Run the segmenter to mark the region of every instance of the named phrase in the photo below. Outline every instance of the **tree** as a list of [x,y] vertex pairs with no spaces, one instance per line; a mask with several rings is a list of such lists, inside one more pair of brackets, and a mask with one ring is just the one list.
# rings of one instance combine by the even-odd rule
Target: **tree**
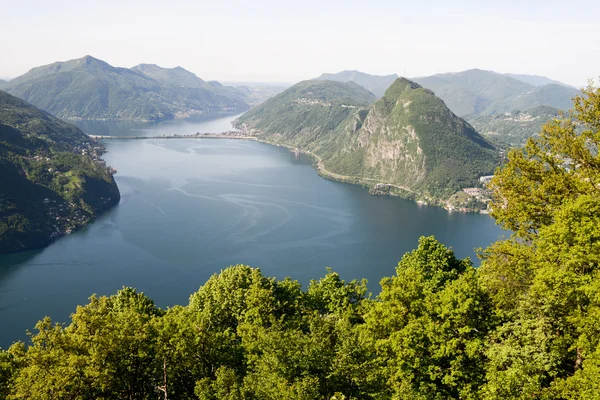
[[399,263],[394,277],[382,280],[382,292],[365,314],[366,328],[374,341],[377,356],[391,394],[396,398],[433,399],[449,398],[460,399],[476,398],[479,386],[483,382],[485,359],[485,339],[494,322],[491,304],[486,294],[478,286],[476,273],[469,259],[460,260],[455,258],[454,253],[431,237],[419,239],[417,249],[405,255]]
[[514,232],[517,237],[530,240],[541,227],[552,223],[552,216],[555,210],[570,201],[584,194],[596,197],[600,194],[600,155],[599,151],[600,139],[600,88],[594,88],[591,83],[580,96],[574,97],[574,109],[565,117],[552,120],[543,126],[539,138],[530,138],[524,149],[512,149],[508,154],[508,162],[497,171],[489,186],[493,189],[492,216],[505,228]]
[[600,324],[597,292],[600,287],[600,153],[600,90],[590,86],[574,99],[575,108],[565,117],[551,121],[544,126],[539,139],[530,139],[525,149],[511,151],[508,162],[491,181],[494,192],[493,215],[505,228],[513,230],[512,238],[492,245],[483,254],[484,260],[479,272],[480,282],[488,291],[503,322],[489,337],[486,382],[481,391],[483,398],[594,398],[592,388],[597,387]]

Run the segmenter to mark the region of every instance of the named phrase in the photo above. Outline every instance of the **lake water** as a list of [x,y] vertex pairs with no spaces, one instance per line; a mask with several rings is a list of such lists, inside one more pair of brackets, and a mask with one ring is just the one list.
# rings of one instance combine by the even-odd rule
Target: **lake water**
[[[307,156],[296,156],[285,149],[251,141],[203,139],[107,141],[106,161],[118,170],[116,177],[122,196],[120,204],[85,229],[60,239],[45,249],[0,256],[0,346],[5,348],[14,340],[25,339],[25,329],[32,329],[36,321],[47,315],[58,321],[67,321],[69,315],[93,293],[112,294],[126,284],[146,293],[162,306],[187,303],[189,296],[214,273],[230,265],[242,263],[261,268],[265,275],[298,279],[303,285],[324,275],[329,265],[345,279],[368,278],[370,291],[378,292],[380,278],[394,274],[394,268],[404,253],[413,249],[421,235],[435,235],[438,240],[454,248],[459,257],[475,257],[473,247],[486,246],[503,234],[488,215],[451,213],[442,209],[423,206],[397,198],[370,196],[365,188],[325,180],[318,176]],[[230,129],[231,116],[217,121],[180,121],[163,124],[105,124],[98,122],[79,124],[89,133],[155,135],[159,132],[187,134],[208,131],[207,124],[221,131]]]

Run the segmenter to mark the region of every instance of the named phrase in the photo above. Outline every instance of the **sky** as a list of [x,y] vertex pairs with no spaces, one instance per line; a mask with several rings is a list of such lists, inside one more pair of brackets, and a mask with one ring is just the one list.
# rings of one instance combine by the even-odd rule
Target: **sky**
[[204,1],[106,0],[100,1],[74,0],[0,0],[0,77],[9,78],[18,76],[37,66],[91,55],[118,67],[129,67],[142,63],[151,63],[166,67],[182,66],[205,80],[248,82],[295,82],[316,77],[322,73],[351,69],[373,74],[396,74],[411,77],[477,68],[496,71],[542,75],[579,87],[600,76],[600,1],[510,0],[449,1],[305,0],[222,0]]

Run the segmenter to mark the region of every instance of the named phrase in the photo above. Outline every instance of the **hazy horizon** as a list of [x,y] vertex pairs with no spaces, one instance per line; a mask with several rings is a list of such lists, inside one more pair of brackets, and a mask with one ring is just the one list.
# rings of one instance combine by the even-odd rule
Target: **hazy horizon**
[[556,1],[505,2],[486,6],[470,0],[451,3],[435,1],[426,6],[385,1],[370,6],[355,1],[307,2],[292,5],[271,1],[257,1],[250,4],[238,0],[226,3],[174,1],[167,5],[157,1],[107,1],[99,4],[68,0],[61,0],[52,3],[30,0],[14,3],[0,0],[0,7],[5,15],[0,31],[5,39],[0,44],[4,58],[0,70],[0,77],[15,78],[38,66],[91,55],[118,67],[130,67],[142,63],[156,64],[168,68],[181,66],[203,79],[225,82],[255,82],[290,83],[344,70],[355,70],[376,75],[424,76],[476,68],[501,73],[540,75],[578,87],[600,76],[600,41],[588,40],[600,35],[600,26],[596,21],[600,5],[590,1],[574,1],[567,4]]

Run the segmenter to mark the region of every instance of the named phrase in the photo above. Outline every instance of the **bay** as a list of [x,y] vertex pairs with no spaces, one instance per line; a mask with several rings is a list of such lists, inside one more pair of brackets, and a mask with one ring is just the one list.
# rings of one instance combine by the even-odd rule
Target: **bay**
[[[498,239],[502,232],[488,215],[455,213],[397,198],[370,196],[365,188],[326,180],[318,176],[307,156],[294,154],[285,149],[253,141],[222,139],[191,139],[169,140],[107,140],[106,162],[119,170],[115,178],[123,195],[119,205],[82,230],[58,240],[45,249],[0,256],[0,346],[6,348],[12,341],[25,339],[25,329],[32,329],[36,321],[48,315],[57,321],[67,321],[70,314],[92,294],[111,294],[126,285],[147,293],[161,307],[187,303],[189,296],[213,274],[228,266],[241,263],[260,268],[265,275],[281,278],[289,276],[305,285],[312,279],[322,277],[329,266],[347,280],[368,278],[370,290],[377,294],[380,279],[394,274],[396,265],[404,253],[416,247],[419,236],[433,235],[443,243],[453,248],[458,256],[475,258],[474,247],[484,247]],[[89,134],[148,136],[170,133],[216,132],[229,130],[232,115],[212,119],[154,124],[138,124],[89,121],[78,123]]]

